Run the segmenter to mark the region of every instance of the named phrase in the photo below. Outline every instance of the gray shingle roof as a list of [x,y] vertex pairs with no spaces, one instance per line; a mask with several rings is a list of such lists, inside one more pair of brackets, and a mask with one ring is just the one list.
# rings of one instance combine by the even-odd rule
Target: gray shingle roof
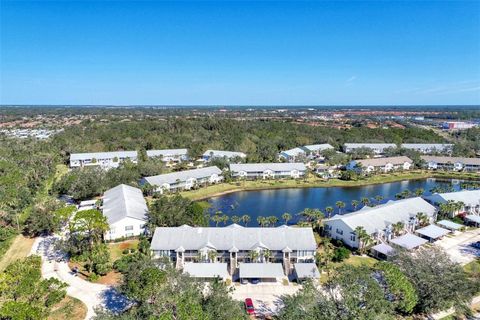
[[307,149],[309,151],[316,151],[320,150],[333,149],[334,147],[329,144],[316,144],[312,145],[305,145],[303,148]]
[[475,206],[480,205],[480,190],[464,190],[460,191],[454,192],[435,194],[431,195],[424,198],[434,203],[438,203],[439,204],[444,203],[450,200],[453,201],[462,202],[468,206]]
[[227,270],[227,263],[189,263],[185,263],[183,268],[183,272],[188,274],[192,277],[199,278],[216,278],[214,277],[226,278],[230,275]]
[[301,148],[297,147],[292,149],[286,150],[281,152],[281,154],[283,154],[294,157],[298,156],[302,154],[305,154],[305,150],[304,150]]
[[186,155],[188,151],[187,149],[162,149],[160,150],[147,150],[146,152],[148,157],[153,157],[164,156],[162,157],[173,156]]
[[390,242],[409,250],[416,248],[428,242],[428,241],[422,238],[412,234],[408,233],[406,234],[401,236],[390,240]]
[[427,162],[433,162],[445,164],[450,163],[454,164],[455,163],[461,163],[465,165],[480,165],[480,158],[475,158],[457,157],[453,157],[433,156],[421,156],[421,160],[422,159]]
[[414,162],[409,158],[405,156],[399,156],[397,157],[373,158],[369,159],[355,160],[354,161],[359,163],[363,166],[365,167],[372,166],[376,167],[381,166],[383,166],[389,163],[393,164],[394,165],[403,165],[405,162],[412,163]]
[[239,263],[239,277],[242,278],[280,278],[284,277],[283,267],[281,263]]
[[415,216],[417,213],[422,212],[428,216],[433,217],[436,211],[435,207],[419,197],[418,197],[394,201],[390,201],[384,204],[374,207],[365,207],[358,211],[343,215],[336,215],[330,219],[326,219],[324,223],[328,223],[328,221],[340,219],[353,230],[359,226],[363,226],[367,233],[372,234],[379,230],[384,230],[388,225],[400,222],[408,221],[410,217]]
[[96,159],[112,159],[116,157],[119,158],[133,158],[137,157],[137,151],[116,151],[112,152],[106,152],[84,153],[72,153],[70,156],[70,161],[75,160],[87,160],[95,158]]
[[233,172],[238,172],[242,171],[249,172],[262,172],[267,170],[278,171],[293,171],[291,170],[306,171],[306,166],[302,163],[246,163],[244,164],[230,164],[230,170]]
[[480,223],[480,216],[474,215],[468,215],[464,217],[466,218],[465,219],[476,223]]
[[242,152],[227,151],[221,150],[208,150],[204,152],[203,156],[211,157],[213,153],[213,157],[224,157],[228,158],[241,157],[243,158],[246,157],[246,154]]
[[435,225],[429,225],[423,228],[419,229],[418,228],[415,232],[422,235],[429,237],[427,238],[436,239],[446,235],[451,232],[447,229],[445,229]]
[[295,263],[294,266],[295,272],[297,276],[297,278],[301,279],[310,278],[320,278],[320,273],[315,263]]
[[112,224],[124,218],[128,217],[146,221],[148,209],[141,190],[124,184],[122,184],[106,191],[103,198],[103,213],[107,218],[109,224]]
[[316,250],[316,244],[313,233],[312,228],[295,228],[283,226],[274,228],[244,227],[234,224],[227,227],[191,227],[186,225],[179,227],[160,227],[156,228],[151,244],[151,250],[175,250],[182,247],[186,250],[198,250],[202,248],[209,247],[216,250],[236,251],[241,250],[251,250],[259,247],[263,247],[272,250],[282,250],[288,247],[292,250]]
[[144,179],[151,185],[161,186],[165,183],[169,184],[176,183],[177,179],[183,182],[191,178],[200,179],[209,177],[214,174],[220,175],[222,172],[218,167],[214,166],[202,168],[197,169],[174,172],[155,176],[145,177]]

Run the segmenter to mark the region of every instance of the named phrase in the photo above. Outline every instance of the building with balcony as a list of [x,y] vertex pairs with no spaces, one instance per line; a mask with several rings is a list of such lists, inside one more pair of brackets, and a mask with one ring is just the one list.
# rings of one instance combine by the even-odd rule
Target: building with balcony
[[77,167],[94,166],[99,166],[106,169],[112,168],[116,168],[124,161],[128,160],[134,163],[137,163],[138,156],[137,151],[116,151],[114,152],[106,152],[84,153],[72,153],[70,156],[70,167],[73,168]]
[[304,163],[246,163],[244,164],[230,164],[230,170],[232,177],[236,178],[255,179],[259,178],[264,179],[293,178],[294,179],[299,178],[305,175],[307,169]]

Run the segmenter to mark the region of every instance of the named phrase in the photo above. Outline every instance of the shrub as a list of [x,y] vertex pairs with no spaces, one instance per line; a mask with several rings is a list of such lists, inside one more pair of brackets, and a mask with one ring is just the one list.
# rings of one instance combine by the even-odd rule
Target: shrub
[[122,254],[126,255],[127,254],[131,251],[127,248],[127,249],[122,250]]
[[95,282],[99,280],[100,278],[100,276],[94,273],[92,273],[88,276],[88,280],[92,282]]
[[337,262],[341,262],[350,257],[351,251],[344,247],[339,247],[334,250],[333,261]]

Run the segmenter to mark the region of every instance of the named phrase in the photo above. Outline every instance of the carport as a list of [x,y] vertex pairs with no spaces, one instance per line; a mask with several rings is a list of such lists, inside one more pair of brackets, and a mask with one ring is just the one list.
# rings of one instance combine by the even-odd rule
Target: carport
[[239,275],[240,281],[243,279],[259,279],[263,282],[276,282],[279,278],[283,278],[285,275],[283,271],[283,267],[281,263],[239,263]]
[[474,215],[467,215],[466,217],[465,215],[465,220],[466,220],[471,223],[475,224],[475,225],[477,228],[480,224],[480,216]]
[[451,231],[432,224],[420,229],[416,230],[416,233],[420,235],[421,237],[425,238],[431,242],[432,242],[440,238],[441,238],[451,232]]
[[204,280],[209,280],[217,277],[224,280],[230,276],[227,270],[227,263],[189,263],[185,263],[183,269],[183,273],[187,274],[192,277]]
[[406,249],[408,250],[412,250],[428,242],[429,241],[410,233],[401,236],[390,240],[390,242],[396,245]]
[[295,274],[297,281],[299,281],[307,279],[319,279],[320,277],[320,273],[316,264],[314,263],[296,263],[295,262],[294,267]]
[[379,259],[383,259],[387,260],[387,259],[395,254],[395,250],[390,245],[383,243],[379,243],[381,244],[376,245],[371,248],[372,254],[375,257]]
[[440,226],[450,230],[455,231],[462,229],[464,226],[460,224],[453,222],[449,220],[443,220],[436,222]]

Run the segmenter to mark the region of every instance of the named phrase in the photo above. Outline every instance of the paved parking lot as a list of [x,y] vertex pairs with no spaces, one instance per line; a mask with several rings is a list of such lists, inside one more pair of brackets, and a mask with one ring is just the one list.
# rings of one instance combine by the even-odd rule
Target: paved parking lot
[[444,237],[444,238],[440,240],[435,242],[435,245],[442,247],[450,256],[452,260],[461,264],[464,265],[472,261],[477,257],[480,257],[480,250],[474,248],[469,245],[473,242],[480,241],[480,228],[475,229],[462,232],[458,232],[456,235]]
[[247,298],[252,298],[257,314],[264,315],[269,315],[277,313],[282,306],[280,299],[281,295],[290,295],[296,293],[302,286],[290,283],[289,285],[284,285],[280,282],[275,283],[260,283],[255,285],[251,284],[240,285],[240,284],[234,286],[235,290],[231,296],[236,300],[243,301]]

